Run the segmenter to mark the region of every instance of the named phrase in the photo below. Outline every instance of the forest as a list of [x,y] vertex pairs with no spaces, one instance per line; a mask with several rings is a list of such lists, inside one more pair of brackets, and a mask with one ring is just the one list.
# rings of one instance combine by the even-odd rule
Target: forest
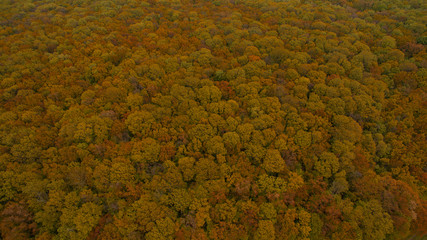
[[72,0],[0,0],[0,239],[9,240],[117,240],[209,240],[366,240],[426,239],[427,235],[427,1],[421,0]]

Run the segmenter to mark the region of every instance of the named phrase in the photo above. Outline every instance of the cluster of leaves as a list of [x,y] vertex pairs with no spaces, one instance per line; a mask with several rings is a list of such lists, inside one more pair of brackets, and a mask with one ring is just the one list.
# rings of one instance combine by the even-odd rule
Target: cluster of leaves
[[0,228],[2,239],[256,239],[398,239],[426,234],[427,219],[426,110],[427,65],[426,52],[426,3],[421,0],[390,1],[354,0],[309,1],[231,0],[199,1],[177,0],[105,0],[101,1],[65,0],[5,0],[0,3]]

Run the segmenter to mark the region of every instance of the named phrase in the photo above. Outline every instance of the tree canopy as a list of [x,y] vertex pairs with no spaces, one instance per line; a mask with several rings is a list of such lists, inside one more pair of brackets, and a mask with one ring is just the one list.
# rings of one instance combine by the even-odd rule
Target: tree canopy
[[427,235],[427,167],[426,163],[427,89],[427,3],[422,0],[288,0],[199,0],[104,0],[100,1],[2,0],[0,4],[0,238],[49,240],[64,239],[324,239],[421,239]]

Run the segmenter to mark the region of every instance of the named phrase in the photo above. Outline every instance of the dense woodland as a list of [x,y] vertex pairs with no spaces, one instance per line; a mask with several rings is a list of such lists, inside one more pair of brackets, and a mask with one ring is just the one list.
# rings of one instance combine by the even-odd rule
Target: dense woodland
[[1,0],[0,9],[0,238],[7,240],[160,239],[246,239],[251,240],[342,239],[420,239],[427,234],[427,114],[427,32],[427,3],[422,0],[349,0],[312,1],[230,0],[201,1],[177,0],[60,0]]

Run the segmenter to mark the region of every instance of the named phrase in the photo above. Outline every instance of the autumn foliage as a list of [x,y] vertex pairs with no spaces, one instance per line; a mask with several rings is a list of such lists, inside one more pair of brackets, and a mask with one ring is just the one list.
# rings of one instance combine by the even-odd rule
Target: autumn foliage
[[314,0],[216,0],[212,1],[166,0],[96,0],[24,1],[5,0],[0,2],[0,239],[72,240],[89,239],[252,239],[257,240],[290,239],[421,239],[427,235],[427,179],[426,150],[427,102],[426,1]]

